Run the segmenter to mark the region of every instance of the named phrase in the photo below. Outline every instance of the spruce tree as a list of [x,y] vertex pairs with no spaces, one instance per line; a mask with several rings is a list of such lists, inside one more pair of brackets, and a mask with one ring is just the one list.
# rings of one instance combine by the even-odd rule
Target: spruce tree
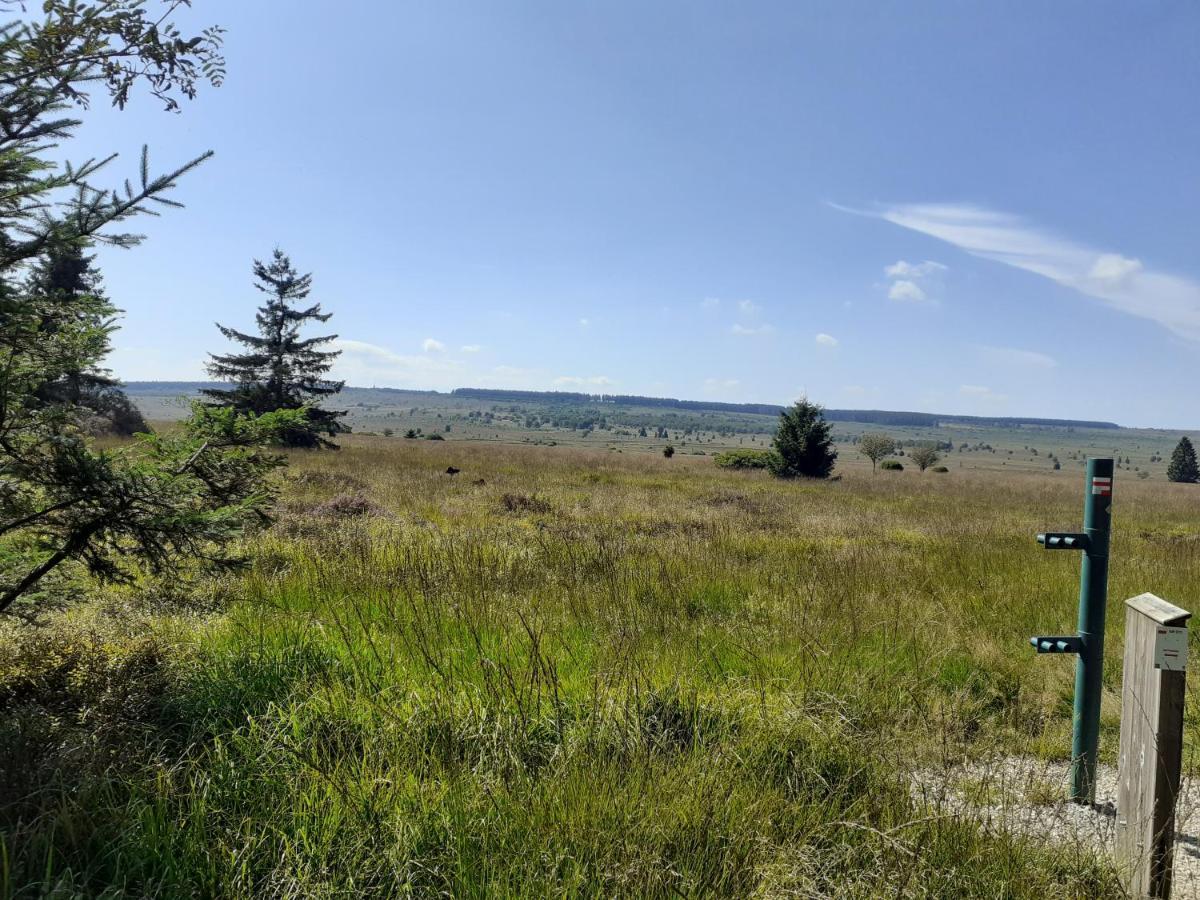
[[304,410],[304,424],[285,433],[281,440],[286,446],[336,448],[336,444],[322,437],[350,431],[340,420],[346,412],[321,409],[316,403],[341,391],[344,382],[325,379],[340,351],[319,349],[336,339],[337,334],[304,338],[299,335],[303,325],[309,322],[326,322],[333,314],[321,312],[320,303],[298,307],[311,293],[312,274],[299,275],[285,252],[276,247],[269,265],[255,259],[253,266],[255,288],[269,297],[256,316],[259,335],[249,334],[218,324],[218,329],[227,338],[248,348],[246,352],[211,356],[208,373],[217,380],[234,382],[231,389],[204,389],[212,405],[257,414],[285,410]]
[[89,90],[105,88],[116,106],[123,108],[135,86],[142,84],[169,109],[178,109],[177,96],[194,97],[200,81],[221,82],[220,28],[187,38],[170,19],[181,2],[153,11],[141,0],[42,0],[39,18],[24,15],[0,27],[0,233],[0,532],[6,548],[0,559],[0,614],[40,589],[46,574],[70,562],[105,580],[129,580],[136,570],[178,573],[198,562],[232,566],[240,561],[226,549],[250,523],[264,520],[273,501],[267,474],[279,461],[260,446],[297,418],[287,412],[251,419],[223,411],[199,409],[183,429],[166,436],[147,435],[115,449],[96,448],[81,427],[72,387],[98,371],[113,327],[109,302],[95,293],[65,293],[27,276],[37,260],[44,273],[99,242],[131,248],[140,237],[110,228],[162,205],[179,206],[168,195],[178,179],[208,157],[209,153],[164,174],[152,176],[144,149],[139,170],[115,192],[94,185],[111,156],[74,165],[62,162],[63,146],[82,122],[67,111],[87,104]]
[[1170,481],[1175,482],[1195,483],[1200,481],[1200,466],[1197,462],[1196,452],[1191,441],[1187,436],[1182,436],[1172,454],[1167,471],[1167,476]]
[[789,478],[800,476],[826,479],[832,471],[837,455],[831,436],[831,426],[824,418],[822,407],[803,399],[781,413],[778,427],[773,442],[775,453],[771,462],[771,471],[779,477]]
[[87,354],[34,390],[35,399],[41,403],[61,405],[72,411],[77,425],[89,433],[127,435],[148,430],[143,417],[101,362],[111,349],[110,338],[118,311],[103,291],[100,276],[94,265],[94,256],[85,254],[77,243],[52,248],[32,266],[24,287],[26,296],[41,298],[46,305],[42,320],[43,333],[53,334],[81,326],[88,332],[90,346]]

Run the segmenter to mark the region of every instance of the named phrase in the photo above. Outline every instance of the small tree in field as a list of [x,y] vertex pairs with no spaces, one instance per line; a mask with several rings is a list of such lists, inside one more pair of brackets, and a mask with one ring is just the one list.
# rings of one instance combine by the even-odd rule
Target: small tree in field
[[1198,466],[1196,454],[1193,444],[1187,436],[1182,436],[1173,452],[1167,470],[1167,476],[1170,481],[1174,482],[1195,483],[1200,480],[1200,466]]
[[917,465],[920,471],[924,471],[938,462],[940,458],[936,445],[929,443],[925,443],[913,447],[908,454],[913,463]]
[[675,449],[673,445],[669,444],[664,447],[662,452],[664,457],[668,459],[672,458],[675,453]]
[[863,434],[858,445],[859,451],[872,462],[873,474],[879,461],[895,452],[896,444],[895,439],[885,433],[875,433]]
[[772,473],[779,477],[788,478],[801,476],[826,479],[832,471],[837,455],[831,436],[831,426],[825,419],[821,405],[802,399],[780,414],[780,419],[773,443],[777,455],[772,458]]
[[300,328],[309,321],[326,322],[332,315],[321,311],[320,303],[297,309],[293,306],[310,294],[312,274],[299,275],[286,254],[276,247],[270,265],[255,259],[253,267],[256,288],[269,298],[257,311],[258,335],[252,335],[218,324],[219,331],[226,337],[249,348],[243,353],[213,355],[207,371],[213,378],[235,382],[233,389],[205,389],[212,405],[254,414],[286,410],[305,410],[305,424],[282,435],[285,446],[337,448],[323,437],[350,430],[339,420],[346,412],[321,409],[311,405],[340,391],[344,383],[325,379],[340,352],[317,349],[336,339],[337,335],[300,338]]

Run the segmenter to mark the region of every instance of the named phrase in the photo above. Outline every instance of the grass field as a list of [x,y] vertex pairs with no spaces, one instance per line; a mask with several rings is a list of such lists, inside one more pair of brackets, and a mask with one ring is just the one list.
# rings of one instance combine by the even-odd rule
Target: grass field
[[[66,581],[54,589],[73,603],[35,626],[8,620],[0,637],[0,888],[5,896],[412,896],[1119,897],[1110,869],[1079,847],[1047,847],[978,827],[910,800],[909,775],[1000,752],[1062,757],[1069,749],[1072,661],[1033,655],[1027,636],[1073,629],[1079,559],[1038,549],[1034,532],[1079,525],[1081,471],[1021,472],[880,473],[851,460],[840,483],[778,482],[759,472],[722,472],[708,457],[354,436],[339,453],[295,454],[285,478],[278,525],[250,540],[255,562],[249,573],[190,584],[153,583],[104,592]],[[1123,598],[1148,590],[1193,609],[1200,577],[1199,487],[1117,474],[1102,757],[1115,759]],[[1198,740],[1196,708],[1188,702],[1188,761]]]

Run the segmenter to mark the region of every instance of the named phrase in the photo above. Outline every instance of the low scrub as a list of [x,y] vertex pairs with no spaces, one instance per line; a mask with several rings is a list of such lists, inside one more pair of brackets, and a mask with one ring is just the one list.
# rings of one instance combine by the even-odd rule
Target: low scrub
[[880,465],[880,469],[888,471],[895,471],[899,472],[904,470],[903,464],[895,460],[885,460]]
[[735,449],[720,453],[714,456],[714,461],[718,467],[728,469],[769,469],[775,456],[774,452],[770,450],[742,449]]

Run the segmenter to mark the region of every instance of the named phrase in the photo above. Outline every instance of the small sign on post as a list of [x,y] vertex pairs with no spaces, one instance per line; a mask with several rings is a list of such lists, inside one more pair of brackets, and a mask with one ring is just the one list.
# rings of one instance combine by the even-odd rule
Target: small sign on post
[[1116,843],[1131,898],[1168,898],[1170,893],[1176,803],[1181,775],[1185,673],[1187,658],[1187,621],[1192,614],[1149,593],[1127,600],[1119,760]]

